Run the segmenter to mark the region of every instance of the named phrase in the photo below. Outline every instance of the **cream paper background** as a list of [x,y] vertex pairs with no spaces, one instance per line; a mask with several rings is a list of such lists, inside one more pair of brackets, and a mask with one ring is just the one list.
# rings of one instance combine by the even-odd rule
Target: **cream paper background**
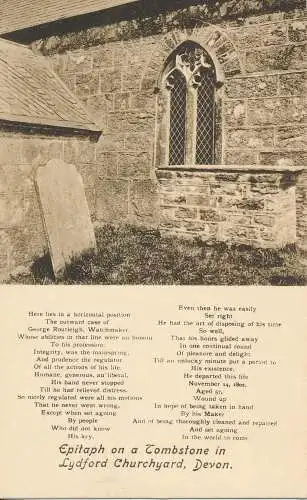
[[[132,287],[119,287],[1,286],[0,291],[1,297],[1,343],[0,347],[1,365],[1,415],[0,494],[1,498],[16,497],[56,498],[61,497],[227,497],[286,497],[307,498],[307,413],[306,380],[307,376],[306,307],[306,288],[302,287]],[[159,472],[142,470],[103,469],[80,471],[69,471],[56,467],[60,460],[58,445],[66,441],[63,435],[51,432],[49,423],[32,404],[17,401],[16,393],[37,391],[37,383],[32,375],[32,344],[17,342],[16,333],[23,328],[28,310],[41,311],[77,310],[82,311],[129,311],[134,314],[133,331],[136,335],[155,335],[155,349],[174,357],[174,349],[169,353],[170,345],[165,339],[165,331],[156,327],[157,319],[181,319],[176,307],[180,304],[198,304],[255,305],[258,310],[253,319],[282,321],[284,325],[277,334],[257,331],[258,336],[264,335],[261,354],[279,361],[279,366],[268,378],[266,370],[259,371],[259,376],[249,387],[247,400],[257,400],[257,413],[270,418],[275,414],[279,420],[279,427],[275,432],[254,430],[248,443],[218,443],[229,449],[234,469],[221,471],[164,470]],[[142,446],[149,442],[165,446],[171,444],[210,447],[215,446],[207,441],[180,441],[181,431],[177,426],[150,427],[146,425],[131,425],[131,416],[156,416],[152,406],[153,401],[176,400],[182,398],[183,384],[182,373],[176,364],[172,373],[157,369],[148,362],[152,357],[151,344],[146,343],[137,348],[137,362],[129,364],[129,375],[133,393],[142,393],[145,398],[140,407],[133,402],[123,407],[119,418],[115,419],[113,432],[102,437],[104,446]]]

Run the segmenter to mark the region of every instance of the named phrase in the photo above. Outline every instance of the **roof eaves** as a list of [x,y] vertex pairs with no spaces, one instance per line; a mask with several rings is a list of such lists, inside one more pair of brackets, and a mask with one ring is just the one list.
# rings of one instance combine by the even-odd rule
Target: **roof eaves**
[[101,134],[103,130],[93,123],[80,123],[61,120],[56,120],[34,117],[11,115],[0,113],[0,121],[13,124],[23,124],[31,126],[54,127],[52,128],[63,129],[78,130],[86,132],[86,131],[93,132]]
[[[107,10],[125,6],[136,2],[140,2],[142,0],[102,0],[95,2],[89,2],[93,5],[90,7],[86,7],[86,2],[83,0],[79,0],[76,6],[72,7],[66,1],[67,7],[61,12],[59,8],[56,12],[53,8],[49,14],[46,8],[43,16],[28,16],[31,18],[26,22],[27,17],[25,14],[22,18],[22,22],[20,19],[21,16],[15,13],[14,21],[2,12],[0,12],[0,35],[8,35],[22,30],[34,28],[52,23],[64,22],[69,19],[80,17],[85,15],[102,13]],[[24,3],[26,9],[27,1],[25,0],[19,0],[20,4]]]

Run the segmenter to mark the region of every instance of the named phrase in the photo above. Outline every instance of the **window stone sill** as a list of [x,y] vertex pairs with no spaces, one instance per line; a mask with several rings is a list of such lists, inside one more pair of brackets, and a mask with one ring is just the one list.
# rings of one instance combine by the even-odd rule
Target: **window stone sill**
[[263,165],[259,164],[247,165],[238,165],[230,164],[226,165],[219,164],[215,165],[172,165],[160,166],[155,169],[161,171],[166,171],[201,172],[257,172],[261,173],[266,172],[300,172],[306,170],[307,166],[278,165]]

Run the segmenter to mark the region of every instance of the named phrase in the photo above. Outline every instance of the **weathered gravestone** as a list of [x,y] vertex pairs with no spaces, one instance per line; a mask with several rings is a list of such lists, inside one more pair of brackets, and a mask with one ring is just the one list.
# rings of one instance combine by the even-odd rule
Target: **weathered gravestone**
[[55,276],[59,276],[63,273],[66,264],[70,263],[73,257],[77,257],[88,250],[96,249],[96,242],[87,202],[85,195],[82,177],[77,171],[74,165],[70,165],[58,160],[50,160],[45,167],[39,167],[37,171],[36,182],[49,249],[54,272]]

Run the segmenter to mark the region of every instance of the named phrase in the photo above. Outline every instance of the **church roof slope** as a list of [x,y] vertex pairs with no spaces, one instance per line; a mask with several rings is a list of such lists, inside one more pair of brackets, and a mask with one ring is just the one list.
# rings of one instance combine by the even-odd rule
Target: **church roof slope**
[[0,34],[4,34],[19,30],[73,17],[91,13],[135,2],[135,0],[70,0],[66,1],[60,0],[1,0],[0,5]]
[[43,57],[32,52],[32,50],[22,45],[0,39],[0,120],[2,121],[62,128],[99,132],[100,130],[83,105],[51,68],[48,63]]

